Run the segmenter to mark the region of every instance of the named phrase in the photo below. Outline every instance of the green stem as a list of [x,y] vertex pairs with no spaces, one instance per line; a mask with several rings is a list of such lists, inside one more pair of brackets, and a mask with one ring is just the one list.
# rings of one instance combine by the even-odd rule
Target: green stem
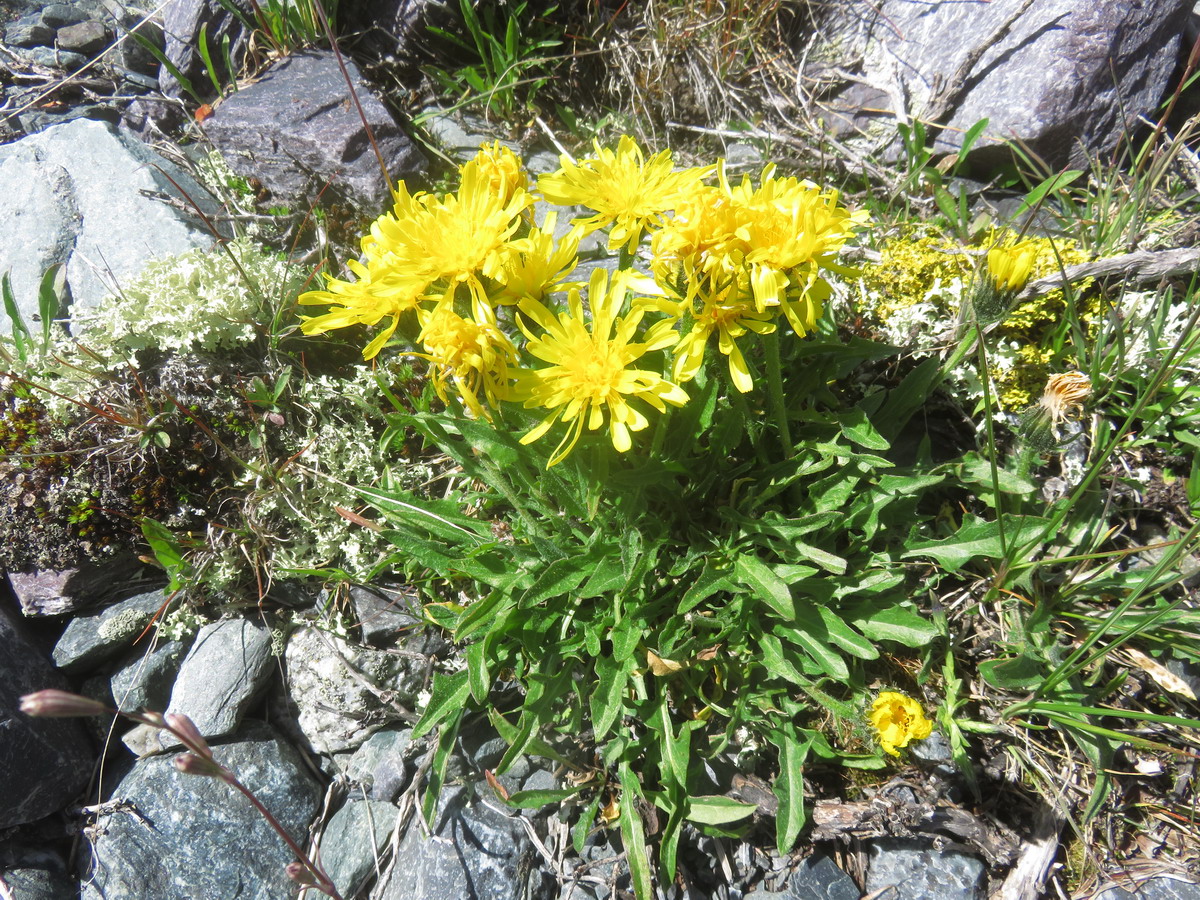
[[763,344],[764,348],[770,413],[778,431],[783,451],[783,459],[788,459],[794,454],[794,448],[791,437],[784,391],[779,341],[779,330],[764,336]]

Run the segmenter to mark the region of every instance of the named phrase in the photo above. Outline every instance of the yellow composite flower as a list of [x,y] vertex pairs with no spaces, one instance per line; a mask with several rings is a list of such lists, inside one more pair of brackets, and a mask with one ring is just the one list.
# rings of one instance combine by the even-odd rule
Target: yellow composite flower
[[911,741],[928,738],[932,732],[932,723],[927,719],[921,706],[916,700],[902,693],[889,691],[879,693],[873,704],[869,718],[878,735],[881,746],[890,755],[899,756],[898,748],[906,748]]
[[760,334],[768,334],[777,330],[771,313],[757,310],[743,281],[731,272],[716,289],[707,289],[708,280],[689,274],[690,264],[684,263],[684,281],[693,287],[684,307],[690,313],[691,327],[675,347],[675,360],[672,374],[677,382],[685,382],[694,378],[700,369],[709,339],[715,332],[719,351],[728,358],[730,379],[739,392],[748,393],[753,387],[753,380],[743,355],[735,341],[750,331]]
[[493,192],[505,207],[513,198],[523,198],[528,206],[532,206],[531,186],[528,175],[520,160],[513,151],[498,140],[488,144],[483,144],[473,160],[490,185]]
[[528,204],[528,195],[519,189],[506,201],[493,190],[491,177],[475,159],[463,165],[460,189],[440,200],[412,204],[406,215],[383,216],[372,225],[373,247],[376,253],[386,254],[390,267],[399,274],[423,278],[429,283],[439,282],[445,287],[433,297],[452,296],[457,285],[466,283],[475,298],[484,295],[482,277],[495,278],[500,274],[509,239],[520,224],[520,214]]
[[431,310],[419,311],[422,327],[418,340],[424,351],[421,355],[432,363],[431,380],[439,397],[447,403],[447,382],[451,382],[466,408],[476,417],[491,419],[485,404],[494,408],[507,397],[510,378],[510,367],[516,363],[517,351],[511,341],[498,327],[494,311],[485,303],[475,303],[471,319],[461,316],[455,311],[452,297],[445,297]]
[[538,177],[538,188],[547,201],[561,205],[581,205],[596,211],[594,215],[580,220],[589,232],[611,225],[609,249],[623,248],[632,253],[644,232],[652,230],[661,223],[663,213],[673,208],[680,197],[713,171],[713,167],[693,168],[673,171],[672,153],[665,149],[646,160],[641,149],[630,136],[621,136],[616,151],[594,144],[596,155],[578,162],[562,157],[559,172]]
[[526,445],[542,437],[558,420],[567,424],[567,431],[552,454],[547,466],[556,465],[573,450],[584,428],[597,432],[607,419],[613,447],[623,453],[632,447],[631,432],[646,428],[650,420],[629,401],[637,400],[665,413],[666,405],[681,406],[689,399],[685,391],[656,372],[631,367],[643,354],[672,346],[678,339],[672,319],[663,319],[651,326],[638,341],[636,333],[647,308],[635,302],[628,314],[620,315],[627,292],[641,287],[637,274],[624,269],[613,274],[610,282],[606,269],[593,270],[588,287],[588,317],[578,288],[568,291],[567,311],[556,314],[540,302],[529,298],[519,303],[519,311],[544,333],[538,334],[519,317],[519,324],[528,341],[525,349],[529,355],[548,364],[541,368],[522,370],[517,374],[513,396],[527,408],[542,408],[550,412],[520,440]]
[[388,326],[369,343],[363,352],[365,360],[373,358],[390,338],[405,313],[417,308],[428,281],[418,276],[402,276],[388,270],[377,259],[368,257],[367,266],[355,260],[347,261],[347,267],[357,278],[353,282],[326,276],[326,289],[302,293],[297,301],[304,305],[330,305],[335,308],[322,315],[302,319],[301,329],[304,334],[310,335],[359,324],[373,326],[385,318],[391,318]]
[[987,258],[988,273],[997,291],[1004,293],[1016,293],[1024,288],[1030,277],[1039,252],[1034,241],[1026,240],[1014,244],[997,246],[989,250]]
[[491,295],[492,302],[501,305],[513,305],[526,297],[541,301],[551,292],[564,289],[569,286],[564,280],[577,266],[579,244],[584,234],[581,226],[574,226],[562,237],[556,241],[554,237],[557,223],[557,213],[549,210],[541,227],[532,228],[525,237],[512,241],[502,263],[502,271],[497,280],[501,283],[500,289]]

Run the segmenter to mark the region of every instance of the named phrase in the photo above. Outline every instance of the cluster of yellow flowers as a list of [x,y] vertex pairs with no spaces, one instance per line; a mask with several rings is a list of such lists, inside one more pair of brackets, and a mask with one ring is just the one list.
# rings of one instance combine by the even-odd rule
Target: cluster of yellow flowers
[[[361,244],[361,260],[347,262],[354,281],[327,277],[325,288],[302,294],[299,303],[331,306],[329,312],[303,320],[302,329],[308,335],[357,324],[384,327],[364,349],[364,358],[377,356],[405,317],[412,317],[417,335],[413,353],[430,361],[434,388],[445,402],[452,388],[470,414],[486,418],[505,401],[546,412],[521,441],[534,442],[559,421],[568,426],[549,463],[553,465],[570,453],[584,430],[599,431],[606,423],[615,449],[629,450],[633,433],[649,425],[641,404],[661,412],[689,401],[681,385],[697,375],[712,335],[727,359],[732,383],[743,393],[753,388],[750,368],[736,342],[748,332],[772,333],[781,314],[799,337],[813,329],[831,289],[821,273],[841,270],[834,258],[866,216],[841,207],[837,193],[765,168],[757,183],[730,184],[722,165],[675,170],[669,150],[648,157],[627,135],[614,150],[595,145],[595,156],[576,162],[564,156],[559,171],[539,177],[536,191],[515,155],[497,141],[461,167],[460,189],[443,197],[396,188],[393,209],[376,220]],[[583,236],[607,227],[609,249],[620,253],[620,267],[612,273],[596,268],[586,285],[571,280]],[[584,206],[594,211],[558,235],[556,211],[535,222],[534,206],[539,197],[552,204]],[[670,373],[635,367],[643,355],[673,349]],[[646,238],[651,254],[644,273],[632,266]]]

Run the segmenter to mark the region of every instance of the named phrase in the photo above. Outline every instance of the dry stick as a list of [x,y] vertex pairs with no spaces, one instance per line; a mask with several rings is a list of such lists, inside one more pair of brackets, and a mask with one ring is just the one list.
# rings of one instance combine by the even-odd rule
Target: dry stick
[[1077,282],[1087,278],[1117,276],[1140,283],[1154,283],[1168,278],[1195,275],[1200,271],[1200,250],[1194,247],[1160,251],[1138,251],[1065,267],[1062,271],[1029,283],[1018,297],[1019,303],[1043,296],[1068,284]]
[[1050,867],[1053,863],[1059,847],[1058,836],[1064,822],[1048,804],[1039,808],[1032,833],[1028,841],[1023,842],[1019,858],[1005,879],[998,893],[994,895],[993,900],[1017,900],[1040,895],[1045,884]]

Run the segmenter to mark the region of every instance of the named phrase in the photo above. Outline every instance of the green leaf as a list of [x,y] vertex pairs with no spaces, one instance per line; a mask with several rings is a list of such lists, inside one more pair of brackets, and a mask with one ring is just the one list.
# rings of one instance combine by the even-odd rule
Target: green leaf
[[[931,540],[917,542],[901,554],[902,558],[922,556],[933,557],[949,572],[954,573],[969,563],[978,559],[999,559],[1003,555],[1000,520],[986,521],[967,514],[958,531],[951,537],[938,541]],[[1042,535],[1049,524],[1049,519],[1029,516],[1007,516],[1004,521],[1003,531],[1009,547]]]
[[1012,690],[1025,691],[1033,689],[1045,681],[1045,673],[1041,662],[1028,654],[1019,656],[987,660],[979,663],[979,672],[986,682],[994,687],[1004,690]]
[[610,657],[600,656],[595,661],[595,668],[597,676],[596,686],[589,699],[589,704],[596,743],[600,742],[608,732],[623,709],[623,695],[634,660],[631,655],[623,664]]
[[755,804],[744,803],[725,796],[715,795],[703,795],[689,798],[685,817],[688,821],[706,825],[723,825],[742,820],[753,814],[757,808]]
[[[521,597],[518,605],[523,608],[529,608],[549,598],[563,595],[574,591],[588,575],[589,570],[594,563],[588,558],[596,554],[597,548],[592,548],[592,552],[582,557],[556,559],[542,569],[532,584]],[[604,547],[598,549],[602,555]]]
[[601,793],[598,789],[592,799],[584,809],[572,830],[572,843],[577,855],[581,855],[586,844],[586,840],[592,829],[597,816],[602,797]]
[[411,739],[414,741],[431,731],[436,726],[463,710],[470,692],[469,675],[465,670],[449,675],[435,671],[430,701],[412,732]]
[[63,310],[66,293],[66,272],[62,264],[56,263],[48,268],[40,281],[38,295],[41,330],[41,352],[43,356],[49,352],[52,342],[54,322]]
[[637,807],[637,800],[642,796],[639,784],[627,761],[621,761],[618,770],[622,791],[620,818],[620,830],[636,900],[652,900],[652,881],[642,820]]
[[755,597],[765,603],[779,616],[788,622],[794,620],[796,613],[791,591],[786,583],[760,560],[753,555],[743,554],[735,559],[735,572],[741,583],[753,593]]
[[491,681],[485,650],[485,645],[482,641],[467,645],[466,652],[467,670],[471,697],[481,706],[486,700],[490,691]]
[[0,279],[0,297],[2,297],[5,311],[9,317],[14,346],[16,350],[18,359],[22,364],[26,361],[31,341],[30,333],[21,314],[11,287],[10,274],[6,271]]
[[898,387],[888,392],[887,399],[871,419],[877,432],[885,439],[895,440],[915,412],[922,407],[940,383],[941,367],[937,357],[929,357],[907,374]]
[[677,738],[673,732],[673,725],[670,714],[668,702],[665,695],[659,705],[654,725],[659,737],[659,745],[665,764],[664,781],[672,781],[681,786],[686,786],[690,761],[690,741],[692,729],[686,724],[681,728]]
[[827,630],[831,641],[849,654],[865,660],[877,659],[879,655],[878,651],[870,641],[840,618],[833,610],[825,606],[820,606],[816,608]]
[[769,672],[773,675],[796,685],[806,685],[810,682],[785,655],[780,639],[772,634],[764,634],[760,639],[761,660]]
[[800,649],[810,657],[830,676],[843,681],[849,678],[849,670],[843,658],[828,646],[828,635],[818,615],[808,614],[805,621],[797,620],[795,628],[778,625],[773,629],[774,633]]
[[855,408],[839,414],[839,418],[842,434],[851,441],[856,444],[871,450],[886,451],[890,449],[890,444],[877,430],[863,410]]
[[794,845],[807,819],[803,793],[803,767],[811,741],[802,742],[789,734],[779,736],[779,773],[773,785],[773,792],[779,803],[776,819],[777,849],[781,856],[788,854]]
[[928,645],[938,634],[936,626],[911,606],[897,605],[881,608],[870,601],[852,606],[846,613],[847,620],[872,641],[889,640],[910,647],[918,648]]
[[506,802],[510,806],[516,808],[539,808],[554,803],[559,803],[574,796],[584,789],[585,784],[571,788],[531,790],[519,791],[510,795]]
[[711,596],[721,591],[733,590],[734,584],[729,577],[729,571],[725,569],[717,569],[709,559],[700,574],[692,583],[681,599],[677,608],[678,613],[682,615],[693,609]]

